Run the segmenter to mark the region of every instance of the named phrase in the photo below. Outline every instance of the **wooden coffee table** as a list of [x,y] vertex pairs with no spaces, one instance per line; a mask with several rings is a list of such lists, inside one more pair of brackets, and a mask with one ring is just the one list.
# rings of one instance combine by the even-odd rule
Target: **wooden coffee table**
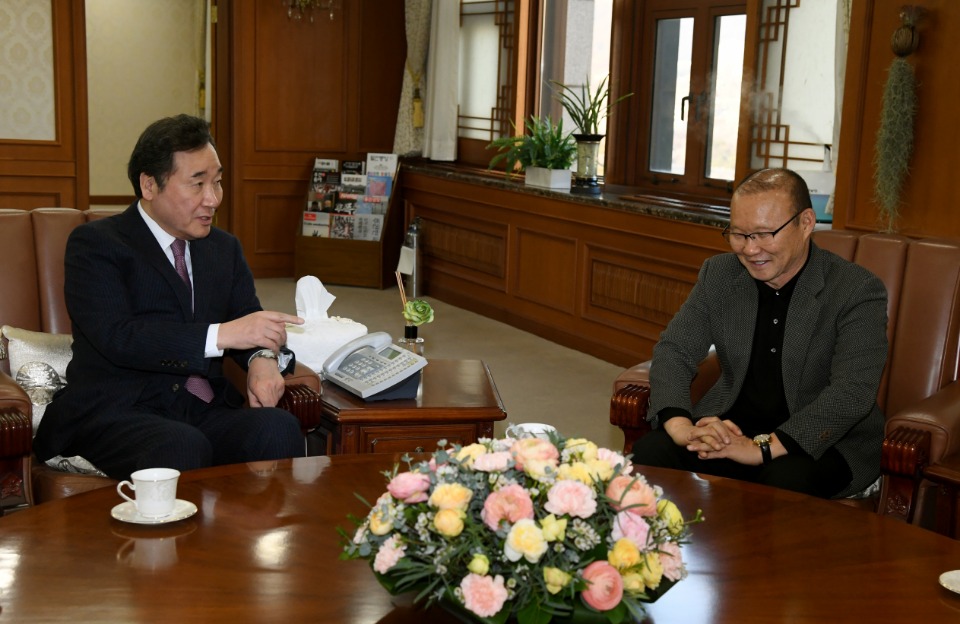
[[[110,487],[43,504],[0,518],[0,621],[57,623],[98,622],[198,622],[211,623],[308,622],[366,624],[455,624],[458,619],[434,608],[426,613],[411,605],[409,596],[392,597],[380,586],[367,562],[338,560],[342,547],[336,527],[354,530],[346,515],[363,516],[368,510],[355,494],[371,502],[386,490],[384,475],[398,457],[380,454],[358,454],[223,466],[182,473],[177,497],[197,504],[198,514],[179,522],[157,526],[127,524],[111,518],[110,509],[122,501]],[[960,542],[845,505],[753,484],[662,469],[640,469],[688,514],[700,507],[707,521],[693,528],[692,543],[683,550],[690,575],[647,608],[650,624],[872,623],[960,622],[960,597],[938,585],[939,574],[960,568]]]
[[454,360],[430,359],[422,374],[422,380],[417,397],[409,400],[365,401],[332,383],[324,381],[322,389],[322,418],[320,427],[313,435],[321,435],[328,455],[371,453],[429,452],[436,449],[438,439],[465,445],[475,442],[479,437],[493,437],[493,422],[506,419],[506,413],[489,368],[480,360]]

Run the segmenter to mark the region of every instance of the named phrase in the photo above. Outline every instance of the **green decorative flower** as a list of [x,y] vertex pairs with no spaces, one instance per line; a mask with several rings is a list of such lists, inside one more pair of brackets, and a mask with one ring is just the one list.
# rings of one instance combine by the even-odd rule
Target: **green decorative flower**
[[407,302],[404,307],[403,311],[403,315],[406,320],[416,326],[426,323],[432,322],[434,318],[434,311],[428,302],[420,299],[414,299]]

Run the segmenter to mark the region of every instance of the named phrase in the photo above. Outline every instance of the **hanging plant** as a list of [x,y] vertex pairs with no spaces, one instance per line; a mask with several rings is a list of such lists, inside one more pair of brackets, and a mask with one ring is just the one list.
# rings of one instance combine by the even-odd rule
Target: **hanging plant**
[[904,7],[900,14],[902,25],[894,32],[890,44],[896,56],[889,69],[882,99],[881,118],[876,140],[874,160],[874,195],[887,231],[892,231],[899,216],[902,190],[907,176],[914,143],[914,124],[917,108],[916,76],[913,67],[906,59],[919,45],[919,35],[915,28],[920,12],[920,7]]

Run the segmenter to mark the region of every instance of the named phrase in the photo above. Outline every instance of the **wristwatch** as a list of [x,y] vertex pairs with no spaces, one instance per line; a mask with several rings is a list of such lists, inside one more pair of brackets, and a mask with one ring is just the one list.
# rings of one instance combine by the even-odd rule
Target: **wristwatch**
[[277,362],[278,368],[283,376],[293,372],[295,364],[295,356],[293,352],[283,346],[278,354],[269,349],[262,349],[252,354],[248,360],[248,364],[257,358],[262,358],[271,359]]
[[772,455],[770,447],[771,437],[769,434],[761,434],[754,437],[752,442],[760,448],[762,459],[762,463],[766,464],[772,461]]

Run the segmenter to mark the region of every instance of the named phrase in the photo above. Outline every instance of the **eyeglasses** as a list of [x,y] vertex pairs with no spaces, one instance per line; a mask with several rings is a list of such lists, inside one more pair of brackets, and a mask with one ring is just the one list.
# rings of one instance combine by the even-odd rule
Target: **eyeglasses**
[[749,239],[758,244],[763,244],[771,242],[777,234],[798,217],[802,211],[795,214],[785,223],[773,231],[757,232],[744,234],[744,233],[731,232],[729,226],[723,229],[721,234],[731,247],[738,248],[744,247]]

